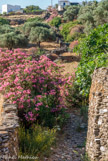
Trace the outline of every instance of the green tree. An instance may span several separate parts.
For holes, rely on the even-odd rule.
[[[103,0],[99,3],[98,4],[96,8],[93,13],[94,14],[94,18],[95,24],[96,26],[101,25],[108,22],[108,0]]]
[[[55,17],[50,23],[52,26],[59,27],[61,23],[61,18],[59,17]]]
[[[23,47],[27,46],[28,41],[27,40],[25,36],[16,32],[11,32],[7,33],[0,35],[0,46],[2,47],[6,47],[10,50],[12,50],[14,48],[19,47]]]
[[[23,31],[26,36],[30,36],[29,35],[33,26],[33,28],[36,27],[41,27],[48,28],[49,30],[50,26],[48,24],[40,22],[36,20],[36,21],[31,22],[27,22],[24,24]]]
[[[85,29],[85,33],[88,35],[92,29],[98,26],[99,25],[101,25],[108,22],[108,0],[102,0],[102,1],[98,3],[99,2],[95,1],[91,2],[91,1],[87,3],[87,2],[83,5],[82,6],[79,11],[78,17],[78,21],[79,21],[84,25]]]
[[[67,8],[63,15],[64,20],[68,21],[72,21],[77,18],[77,16],[79,12],[80,6],[79,5],[77,6],[71,6],[67,7]]]
[[[25,13],[35,13],[37,11],[41,11],[42,10],[39,6],[31,5],[29,6],[27,6],[24,10]]]
[[[0,25],[0,34],[6,34],[4,33],[14,32],[16,30],[14,28],[9,25],[5,24],[6,25]]]
[[[55,9],[58,9],[58,4],[55,4]]]
[[[9,24],[9,21],[7,19],[0,17],[0,25]]]
[[[39,27],[34,27],[32,28],[30,33],[29,40],[33,43],[37,43],[37,44],[40,49],[40,43],[46,41],[48,41],[52,39],[55,39],[55,35],[53,31],[50,29],[46,28],[42,26],[41,27],[37,26]]]
[[[79,11],[78,21],[82,23],[84,25],[85,29],[86,30],[84,30],[87,35],[95,26],[95,22],[93,12],[94,10],[97,6],[97,4],[93,2],[88,2],[86,5],[81,7]]]

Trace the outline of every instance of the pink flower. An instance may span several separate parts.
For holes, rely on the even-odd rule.
[[[40,95],[38,95],[37,98],[42,98],[42,96]]]
[[[55,63],[53,62],[44,55],[40,57],[39,61],[34,60],[36,59],[28,60],[29,54],[21,52],[20,49],[17,49],[13,51],[8,51],[4,52],[0,51],[0,91],[4,93],[4,97],[10,101],[10,103],[17,104],[18,108],[24,117],[21,117],[22,121],[24,118],[28,123],[32,123],[37,120],[39,115],[37,111],[39,111],[41,106],[43,106],[44,111],[45,110],[49,109],[52,116],[52,112],[59,112],[60,109],[64,108],[62,104],[65,104],[64,99],[65,94],[69,95],[68,94],[68,90],[64,89],[67,88],[71,85],[73,80],[72,81],[73,76],[69,76],[69,78],[67,78],[67,76],[61,74],[63,67],[61,67]],[[52,108],[56,102],[55,108],[54,106],[53,110]],[[56,15],[56,12],[53,14]]]
[[[39,107],[37,106],[42,106],[44,104],[41,102],[39,103],[37,103],[36,106]]]
[[[39,108],[35,108],[36,112],[37,111],[41,110]]]

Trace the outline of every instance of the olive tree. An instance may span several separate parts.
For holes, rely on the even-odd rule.
[[[0,25],[0,35],[3,34],[13,32],[15,31],[15,29],[9,25],[5,24],[6,25]]]
[[[42,22],[36,20],[35,22],[35,20],[32,22],[27,22],[24,24],[23,31],[26,36],[30,36],[29,35],[33,26],[33,28],[36,27],[44,27],[48,29],[51,27],[47,24],[46,23],[42,23]]]
[[[0,46],[2,47],[6,47],[10,50],[12,50],[12,48],[20,47],[24,47],[27,46],[28,41],[27,40],[25,36],[16,32],[11,32],[7,33],[0,35]]]
[[[40,49],[40,43],[46,41],[50,41],[51,39],[54,40],[55,39],[55,35],[53,31],[50,29],[46,28],[42,26],[38,27],[40,26],[36,27],[34,27],[32,28],[29,36],[29,40],[33,43],[37,43],[37,44]]]
[[[84,6],[81,7],[79,13],[78,17],[78,21],[82,23],[84,25],[85,29],[86,30],[84,30],[87,35],[91,30],[92,29],[95,27],[95,23],[93,13],[94,10],[97,5],[96,6],[94,2],[90,2],[88,3]]]
[[[77,16],[79,12],[80,6],[78,5],[76,6],[71,6],[67,7],[67,8],[63,15],[64,19],[64,20],[68,21],[72,21],[77,18]]]
[[[105,24],[103,23],[108,23],[108,0],[101,0],[103,1],[99,2],[96,8],[93,13],[94,15],[95,24],[96,26],[101,25]]]
[[[96,1],[84,3],[86,4],[84,6],[83,4],[79,11],[78,17],[78,21],[79,21],[84,25],[85,29],[85,33],[88,34],[89,34],[91,30],[99,25],[101,25],[108,22],[108,0],[103,0],[99,2]]]

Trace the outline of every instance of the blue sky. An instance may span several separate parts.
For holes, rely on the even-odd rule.
[[[0,0],[0,10],[1,12],[1,8],[3,4],[19,5],[21,5],[21,7],[25,7],[29,5],[37,5],[41,7],[42,9],[46,9],[47,7],[47,6],[51,5],[51,0]],[[69,0],[72,2],[80,2],[85,0]],[[59,3],[58,2],[58,0],[53,0],[53,4]],[[101,0],[97,0],[99,1]]]
[[[21,7],[24,7],[30,5],[37,5],[44,9],[48,7],[47,6],[51,5],[51,0],[0,0],[0,9],[1,11],[1,6],[4,4],[9,4],[14,5],[18,4],[16,5],[21,5]],[[53,4],[59,3],[58,2],[58,0],[53,0]],[[75,1],[71,0],[69,1],[76,2],[81,2],[81,0],[73,0]]]

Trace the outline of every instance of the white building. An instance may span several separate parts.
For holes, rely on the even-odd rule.
[[[67,6],[70,5],[70,1],[68,0],[59,0],[58,3],[58,11],[62,11],[66,5]]]
[[[15,12],[21,9],[21,6],[17,5],[13,6],[14,5],[4,4],[6,5],[2,5],[2,15],[5,11],[7,13],[11,12]]]

